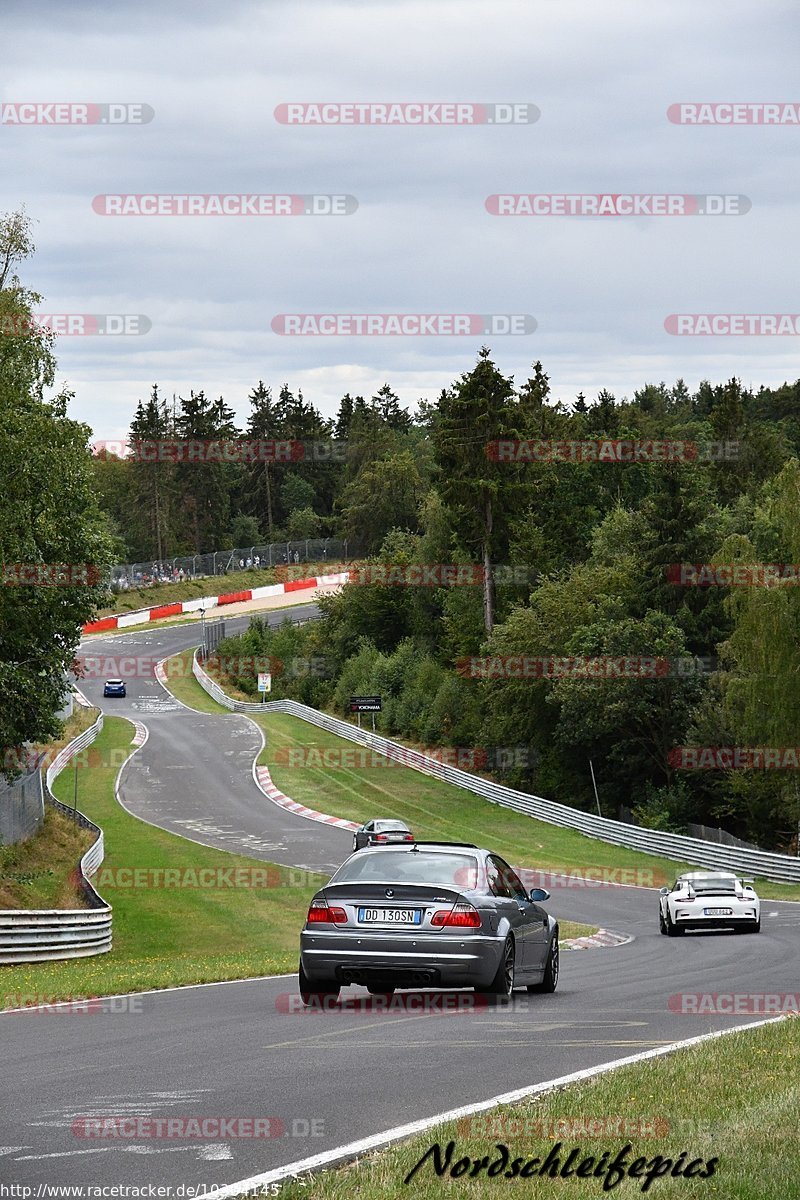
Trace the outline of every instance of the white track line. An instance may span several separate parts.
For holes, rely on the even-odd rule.
[[[725,1030],[708,1033],[585,1069],[548,1081],[519,1089],[382,1132],[215,1190],[213,1200],[231,1200],[263,1186],[350,1161],[368,1152],[383,1148],[416,1135],[440,1124],[547,1093],[622,1067],[665,1055],[737,1032],[761,1027],[788,1018],[780,1016]]]
[[[296,973],[282,973],[273,975],[250,977],[245,977],[240,979],[215,981],[193,984],[180,985],[92,997],[89,999],[113,999],[137,996],[155,995],[159,996],[169,992],[183,992],[196,989],[229,986],[245,983],[262,982],[269,982],[276,979],[297,979]],[[29,1012],[65,1006],[73,1006],[77,1003],[82,1003],[86,998],[63,1001],[57,1001],[11,1009],[0,1009],[0,1017],[7,1015],[24,1012]]]

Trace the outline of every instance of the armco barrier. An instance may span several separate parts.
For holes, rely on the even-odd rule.
[[[58,753],[46,771],[45,788],[47,802],[68,817],[98,835],[82,858],[79,866],[80,882],[89,907],[84,909],[22,910],[0,910],[0,964],[7,964],[86,957],[108,952],[112,947],[112,909],[95,890],[89,879],[97,870],[104,858],[103,831],[83,814],[58,801],[51,792],[52,782],[74,755],[95,740],[102,728],[103,718],[101,713],[93,725]]]
[[[252,712],[264,710],[266,705],[260,702],[250,702],[242,701],[229,697],[223,690],[204,670],[198,660],[198,651],[196,650],[193,656],[192,668],[194,676],[207,693],[219,703],[232,711],[241,712]]]
[[[770,852],[717,845],[683,835],[647,829],[598,816],[504,786],[448,765],[423,754],[295,701],[281,699],[259,706],[263,711],[285,713],[299,718],[353,742],[366,746],[388,758],[481,796],[489,801],[554,825],[576,829],[585,835],[599,840],[651,854],[718,869],[726,869],[779,882],[800,882],[800,859]]]

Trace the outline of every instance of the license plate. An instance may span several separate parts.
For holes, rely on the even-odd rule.
[[[388,908],[374,908],[358,907],[358,923],[403,925],[417,925],[421,923],[422,917],[422,911],[418,909]]]
[[[732,916],[732,909],[728,908],[704,908],[704,915],[709,916]]]

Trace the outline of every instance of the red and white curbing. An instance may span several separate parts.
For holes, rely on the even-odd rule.
[[[617,933],[601,928],[594,934],[563,940],[562,949],[578,950],[602,947],[610,947],[622,945],[633,941],[633,935]]]
[[[138,748],[144,745],[148,739],[149,735],[149,732],[146,726],[140,722],[136,721],[133,722],[135,731],[131,744]]]
[[[95,633],[135,626],[146,622],[212,608],[331,585],[345,584],[351,574],[347,571],[284,582],[225,594],[160,605],[120,615],[106,617],[83,625],[83,633]]]
[[[354,822],[324,814],[309,808],[289,798],[278,789],[272,781],[268,767],[261,765],[256,767],[256,781],[262,792],[275,804],[295,814],[318,822],[353,831],[359,829],[360,825]]]

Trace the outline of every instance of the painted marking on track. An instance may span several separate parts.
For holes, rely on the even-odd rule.
[[[202,1149],[195,1146],[172,1146],[130,1145],[113,1147],[128,1153],[149,1156],[173,1153],[189,1152],[193,1150]]]
[[[133,701],[131,707],[136,711],[141,711],[151,713],[178,711],[181,706],[175,701],[171,701],[158,696],[151,697],[143,697]]]
[[[23,1155],[19,1156],[15,1161],[36,1161],[49,1159],[70,1157],[82,1155],[101,1154],[109,1151],[112,1147],[103,1147],[101,1148],[84,1149],[59,1152],[54,1152],[43,1154]]]
[[[200,1149],[199,1158],[206,1161],[217,1161],[230,1160],[234,1157],[228,1144],[223,1143],[221,1144],[210,1144]]]
[[[574,1048],[599,1047],[652,1047],[672,1044],[669,1039],[646,1039],[573,1040],[567,1041],[553,1039],[547,1045]],[[437,1048],[448,1045],[456,1047],[485,1047],[487,1040],[444,1039],[436,1037],[435,1044]],[[424,1048],[432,1046],[430,1040],[397,1039],[393,1037],[390,1049]],[[492,1036],[492,1046],[519,1047],[529,1047],[536,1044],[534,1039],[507,1039]],[[360,1042],[361,1045],[387,1048],[384,1040],[377,1039],[371,1042],[368,1040]]]

